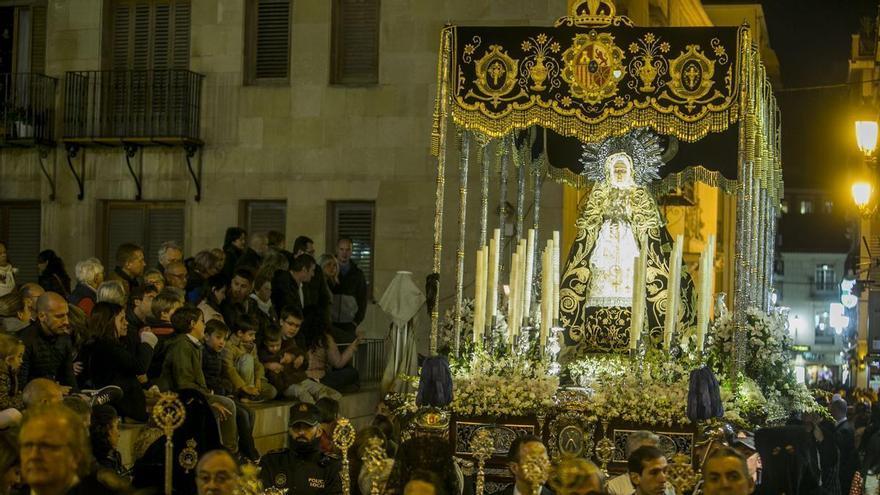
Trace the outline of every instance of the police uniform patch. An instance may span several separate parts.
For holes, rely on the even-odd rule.
[[[287,477],[285,473],[280,473],[275,476],[274,481],[275,485],[280,488],[286,486],[287,484]]]
[[[324,489],[325,487],[325,480],[323,479],[312,478],[308,478],[309,487],[312,488]]]

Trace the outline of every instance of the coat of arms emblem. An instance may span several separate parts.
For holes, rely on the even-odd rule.
[[[594,30],[587,34],[579,34],[574,38],[572,46],[563,53],[564,68],[562,72],[562,78],[569,84],[571,95],[590,104],[595,104],[605,99],[616,95],[618,84],[625,74],[623,67],[624,51],[615,45],[613,36],[609,33],[598,33]]]

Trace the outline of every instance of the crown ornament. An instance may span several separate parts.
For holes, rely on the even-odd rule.
[[[617,16],[616,6],[612,0],[575,0],[570,3],[568,15],[557,20],[555,26],[599,27],[616,26],[622,25],[632,27],[633,23],[627,16]]]
[[[448,414],[440,409],[432,408],[426,408],[418,414],[415,420],[415,425],[417,429],[426,432],[435,432],[439,433],[448,430],[450,423],[450,419]]]

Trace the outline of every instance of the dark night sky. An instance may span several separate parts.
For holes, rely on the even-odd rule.
[[[876,15],[878,0],[765,0],[760,2],[764,9],[772,46],[779,59],[784,88],[774,88],[782,113],[784,174],[787,188],[822,187],[844,194],[848,188],[850,165],[859,159],[854,137],[851,99],[849,87],[799,91],[797,88],[846,83],[852,34],[858,31],[861,17]],[[743,3],[742,1],[710,0],[706,4],[729,3]]]

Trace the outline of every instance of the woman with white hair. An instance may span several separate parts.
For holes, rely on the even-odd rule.
[[[90,316],[92,309],[97,301],[97,288],[101,285],[104,280],[104,268],[100,260],[96,258],[90,258],[79,262],[75,266],[75,276],[77,281],[77,285],[69,297],[69,302],[77,306],[83,310],[87,316]]]
[[[97,302],[110,302],[125,307],[127,304],[127,296],[125,287],[120,280],[110,280],[105,282],[104,282],[98,287],[97,294]]]

